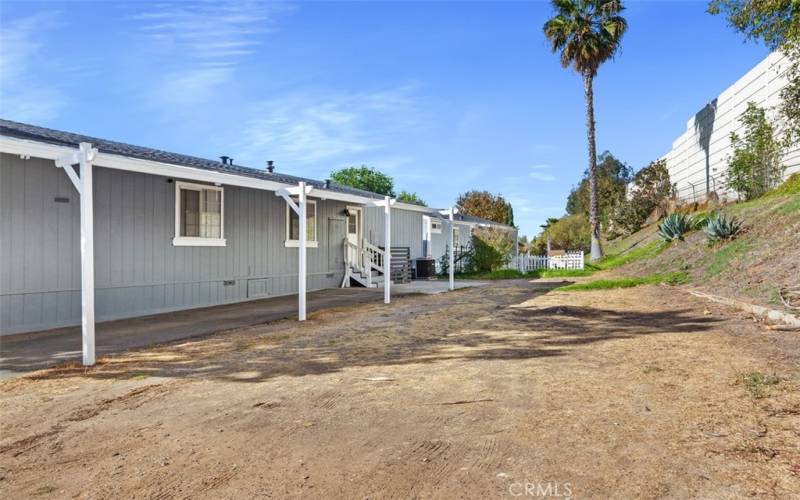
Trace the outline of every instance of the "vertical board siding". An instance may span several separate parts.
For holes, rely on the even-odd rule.
[[[236,302],[256,297],[248,296],[248,280],[262,280],[257,297],[292,294],[297,292],[297,248],[285,248],[286,204],[275,192],[224,186],[224,226],[226,247],[173,247],[176,179],[95,167],[95,240],[96,312],[98,320],[129,317],[172,310]],[[6,154],[0,155],[0,333],[13,333],[80,324],[79,196],[64,172],[56,168],[53,161],[34,158],[26,160]],[[308,290],[339,286],[343,277],[343,269],[330,269],[331,256],[342,252],[345,226],[339,223],[340,234],[329,232],[328,219],[343,219],[344,203],[317,199],[317,228],[318,248],[308,248]],[[68,203],[55,202],[56,197],[70,198]],[[223,285],[226,280],[234,280],[234,285]]]
[[[419,212],[393,208],[391,212],[391,245],[399,247],[409,247],[411,251],[411,259],[422,257],[422,227],[423,213]],[[383,207],[365,207],[363,211],[364,225],[363,229],[365,238],[374,245],[384,246],[385,238],[385,216]]]

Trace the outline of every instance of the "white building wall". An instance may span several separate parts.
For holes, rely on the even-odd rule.
[[[731,132],[744,133],[739,119],[750,101],[767,110],[767,116],[774,120],[778,115],[777,108],[780,103],[780,91],[787,85],[786,71],[789,65],[788,59],[779,52],[773,52],[688,120],[686,131],[673,142],[671,150],[665,156],[672,183],[676,186],[679,199],[686,201],[698,201],[704,199],[707,190],[716,192],[723,198],[736,198],[736,193],[726,189],[726,175],[728,159],[732,153],[730,138]],[[791,173],[800,171],[800,145],[795,145],[787,151],[784,157],[787,178]]]

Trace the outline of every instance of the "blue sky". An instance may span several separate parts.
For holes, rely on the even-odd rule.
[[[279,171],[325,179],[337,167],[366,164],[392,175],[398,188],[417,192],[432,206],[448,207],[460,192],[484,188],[510,199],[523,234],[534,235],[547,217],[563,215],[566,196],[587,166],[582,85],[577,75],[560,67],[540,31],[551,10],[547,2],[351,2],[268,3],[264,2],[1,2],[0,113],[4,118],[210,158],[227,154],[240,164],[261,168],[267,159],[274,160]],[[598,151],[608,150],[637,169],[668,151],[672,140],[685,129],[686,119],[768,54],[764,47],[745,43],[720,18],[705,14],[705,2],[652,2],[627,2],[628,33],[618,58],[602,67],[595,84]]]

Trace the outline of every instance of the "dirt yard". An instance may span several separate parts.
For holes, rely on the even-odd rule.
[[[375,304],[315,313],[306,324],[286,321],[139,351],[104,360],[95,368],[66,367],[0,383],[0,497],[173,498],[294,497],[327,498],[502,498],[556,496],[578,498],[729,498],[755,496],[796,499],[800,490],[800,338],[799,332],[772,331],[728,309],[687,297],[683,291],[663,286],[599,292],[547,292],[539,285],[518,281],[438,295],[399,297],[391,307]]]

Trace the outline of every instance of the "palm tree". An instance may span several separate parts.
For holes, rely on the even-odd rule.
[[[602,255],[599,239],[598,202],[597,197],[595,127],[593,103],[593,80],[597,73],[599,66],[614,55],[627,28],[627,22],[620,14],[624,9],[620,0],[551,0],[556,14],[543,27],[544,33],[550,42],[553,53],[560,52],[560,60],[563,68],[571,66],[583,77],[586,106],[586,122],[588,139],[591,235],[591,261],[598,260]]]

